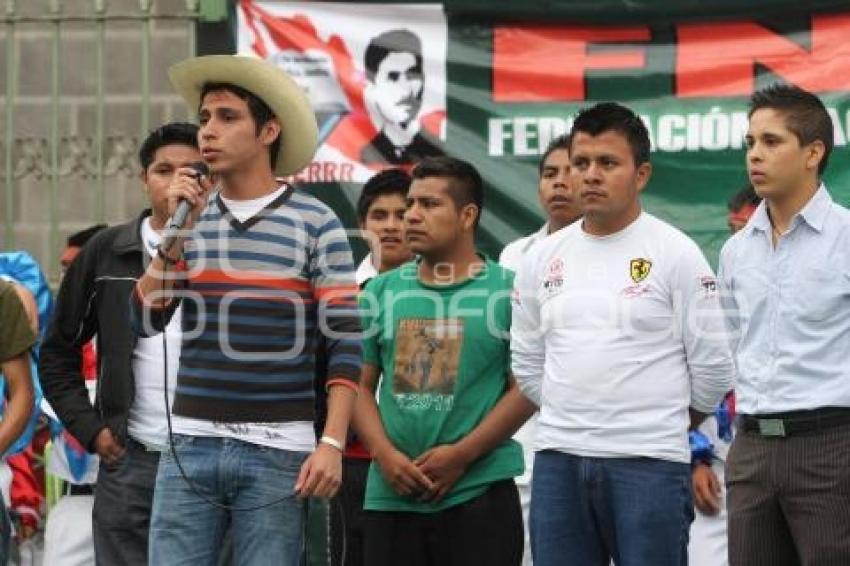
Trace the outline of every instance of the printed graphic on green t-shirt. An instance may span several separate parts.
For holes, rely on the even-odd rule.
[[[511,273],[488,260],[482,272],[458,284],[447,286],[424,285],[417,280],[417,265],[412,262],[372,280],[362,295],[364,339],[364,362],[380,367],[383,375],[378,393],[381,418],[386,432],[395,447],[413,460],[434,446],[457,442],[472,431],[495,406],[505,391],[510,361],[509,349]],[[483,493],[494,482],[521,474],[523,470],[522,450],[514,440],[508,440],[471,466],[443,500],[437,504],[417,502],[416,498],[399,496],[384,479],[375,462],[370,469],[364,507],[370,510],[436,512],[472,499]]]
[[[452,407],[463,339],[463,322],[459,319],[443,319],[439,320],[414,318],[399,321],[398,334],[396,338],[393,392],[400,406],[408,410],[423,410],[450,411]]]

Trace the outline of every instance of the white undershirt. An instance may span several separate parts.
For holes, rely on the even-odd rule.
[[[364,284],[373,278],[380,274],[372,262],[373,255],[370,252],[362,261],[358,267],[355,274],[355,281],[358,286],[362,288]]]
[[[286,189],[287,185],[282,185],[278,189],[269,194],[255,199],[243,200],[233,200],[220,195],[221,199],[231,213],[239,222],[243,223],[248,219],[254,216],[280,196]]]
[[[135,396],[129,410],[128,421],[128,433],[135,440],[149,446],[162,448],[167,446],[167,428],[164,395],[162,334],[150,337],[138,339],[132,358],[132,366],[135,384]],[[181,323],[182,311],[179,305],[165,330],[168,359],[169,405],[173,402],[174,390],[181,348],[182,334]],[[151,227],[150,217],[146,217],[141,224],[141,236],[145,250],[150,257],[154,257],[162,236]]]
[[[216,422],[173,415],[173,428],[175,433],[192,436],[207,436],[232,438],[253,444],[291,451],[310,452],[315,449],[315,434],[312,421],[302,421],[253,423],[234,423]],[[256,215],[277,198],[286,190],[286,185],[282,185],[278,190],[259,198],[247,200],[234,200],[221,197],[222,201],[230,212],[239,222],[243,222]]]
[[[515,272],[519,271],[524,257],[535,244],[545,238],[548,234],[548,221],[536,232],[507,244],[504,248],[499,258],[500,265]],[[536,412],[519,428],[512,438],[522,446],[525,463],[525,472],[514,479],[518,486],[529,486],[532,478],[534,455],[534,441],[536,433],[538,413]]]

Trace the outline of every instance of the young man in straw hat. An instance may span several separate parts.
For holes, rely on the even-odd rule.
[[[353,260],[342,223],[326,205],[277,179],[297,172],[313,158],[317,136],[315,119],[306,97],[289,77],[266,61],[236,56],[209,56],[186,60],[169,69],[172,83],[200,117],[199,146],[217,184],[185,168],[168,189],[172,213],[183,198],[193,206],[187,228],[171,249],[162,249],[139,282],[131,304],[139,332],[152,335],[165,325],[179,302],[182,306],[184,335],[173,408],[173,451],[161,458],[152,515],[150,561],[156,565],[214,564],[223,531],[231,523],[235,564],[298,564],[302,553],[303,497],[332,497],[340,486],[342,450],[359,378],[360,348]],[[323,436],[316,447],[312,423],[314,408],[314,366],[319,333],[324,334],[327,363],[328,414]]]

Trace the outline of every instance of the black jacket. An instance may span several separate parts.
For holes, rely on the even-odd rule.
[[[92,452],[97,433],[107,425],[121,441],[126,441],[128,412],[134,397],[135,387],[132,371],[132,356],[138,339],[129,322],[129,298],[147,262],[140,234],[141,222],[151,212],[147,210],[132,222],[102,230],[85,245],[66,273],[60,288],[54,314],[41,352],[39,374],[44,395],[69,432]],[[81,347],[95,335],[98,365],[97,396],[93,407],[82,375]]]

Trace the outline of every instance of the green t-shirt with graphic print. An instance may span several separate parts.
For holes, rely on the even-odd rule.
[[[514,274],[487,259],[484,268],[473,277],[454,285],[426,285],[417,280],[417,263],[411,262],[373,279],[361,295],[364,334],[363,349],[364,362],[377,366],[383,374],[378,393],[380,415],[387,435],[396,448],[413,460],[434,446],[455,443],[473,430],[494,407],[505,392],[510,366],[509,336],[511,315],[510,297]],[[484,493],[493,482],[520,475],[524,469],[521,447],[511,438],[470,466],[446,497],[438,503],[424,503],[396,493],[382,475],[375,461],[369,470],[364,509],[383,511],[436,512],[468,501]]]

